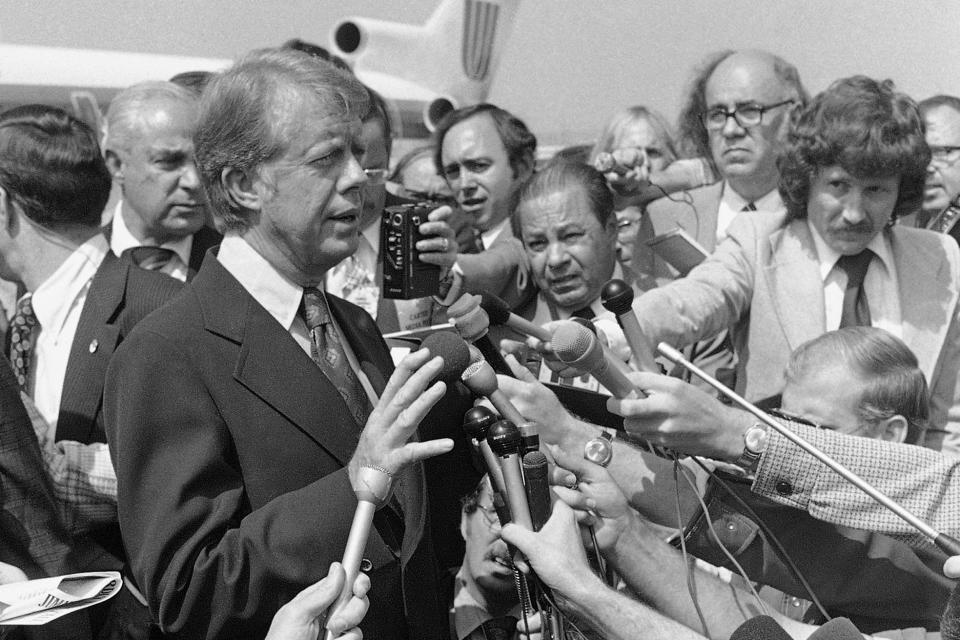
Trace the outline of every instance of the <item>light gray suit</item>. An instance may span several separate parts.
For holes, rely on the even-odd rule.
[[[665,340],[676,345],[686,344],[730,327],[739,358],[736,390],[751,400],[763,399],[782,391],[784,369],[791,352],[803,343],[825,332],[825,305],[815,246],[805,219],[786,223],[785,216],[738,216],[728,229],[728,236],[712,256],[683,279],[640,296],[634,303],[643,331],[655,341]],[[960,453],[960,407],[957,403],[960,359],[960,250],[949,238],[923,230],[894,226],[888,232],[898,278],[903,340],[913,350],[930,385],[932,398],[932,426],[947,428],[948,435],[933,429],[928,435],[926,446]]]

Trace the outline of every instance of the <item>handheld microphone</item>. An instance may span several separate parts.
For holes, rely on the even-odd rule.
[[[528,503],[522,477],[519,454],[520,432],[510,420],[500,420],[489,429],[487,439],[492,450],[498,457],[506,489],[505,495],[513,522],[528,529],[533,530]]]
[[[661,372],[654,359],[654,350],[653,346],[643,333],[632,307],[634,296],[633,288],[621,279],[612,279],[603,286],[601,293],[601,300],[603,307],[616,315],[618,323],[623,331],[629,346],[638,366],[641,370],[656,373]]]
[[[436,379],[449,383],[460,379],[463,372],[470,363],[470,353],[465,341],[452,331],[438,331],[426,336],[417,349],[428,349],[431,355],[443,357],[443,365]]]
[[[769,616],[765,615],[760,615],[747,620],[731,633],[730,640],[790,640],[791,636],[786,631],[776,620]]]
[[[557,322],[551,340],[554,352],[563,363],[574,368],[589,372],[608,390],[617,398],[636,398],[643,397],[626,376],[616,365],[616,357],[608,356],[603,350],[600,341],[590,330],[577,323],[570,321]]]
[[[598,329],[596,325],[591,320],[580,317],[572,317],[568,320],[578,324],[589,330],[593,335],[597,336],[605,357],[611,365],[615,367],[625,374],[631,371],[629,365],[620,358],[605,344],[599,340]]]
[[[521,435],[520,449],[520,453],[522,457],[531,452],[535,451],[539,451],[540,443],[538,426],[536,422],[528,421],[518,423],[518,428]]]
[[[481,359],[471,363],[462,374],[461,381],[476,395],[489,399],[501,416],[514,424],[519,424],[525,421],[521,414],[505,395],[499,390],[496,375],[490,365],[485,360]]]
[[[545,342],[551,339],[550,332],[539,326],[511,312],[507,303],[500,298],[486,291],[480,293],[480,306],[486,313],[491,324],[500,326],[505,325],[524,335],[531,336]]]
[[[545,454],[540,451],[530,451],[523,456],[523,468],[526,493],[533,530],[538,532],[549,518],[551,514],[551,501],[548,474],[548,462]]]
[[[345,607],[352,597],[354,583],[359,574],[362,557],[369,535],[375,512],[387,502],[391,493],[392,478],[384,471],[370,467],[360,467],[358,474],[358,488],[354,489],[358,501],[342,560],[345,577],[343,588],[329,615],[328,620]],[[324,633],[325,640],[333,640],[333,633],[329,629]]]
[[[768,414],[749,402],[689,361],[677,350],[668,344],[661,342],[657,348],[662,355],[692,372],[742,408],[820,461],[839,475],[929,538],[942,550],[950,556],[960,555],[960,541],[945,533],[940,532],[891,499],[828,455],[787,428]]]
[[[836,617],[823,624],[808,637],[808,640],[862,640],[863,636],[857,629],[850,620],[844,617]]]
[[[509,376],[513,375],[499,350],[490,339],[488,333],[490,322],[486,312],[480,307],[480,296],[467,293],[462,296],[449,307],[447,313],[449,320],[463,339],[474,344],[483,354],[485,358],[497,372]]]
[[[493,491],[497,494],[505,494],[505,487],[503,478],[500,468],[499,461],[491,449],[486,438],[489,428],[498,421],[499,417],[486,407],[478,406],[472,408],[465,413],[463,420],[463,428],[466,434],[474,440],[480,451],[491,480]]]

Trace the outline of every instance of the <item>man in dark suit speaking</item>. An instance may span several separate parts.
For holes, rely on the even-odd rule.
[[[174,302],[142,323],[117,353],[108,375],[106,414],[112,455],[117,471],[121,527],[134,573],[162,629],[182,637],[263,637],[275,611],[342,557],[356,503],[354,492],[362,466],[379,470],[394,477],[394,497],[377,513],[361,566],[371,578],[370,610],[362,626],[366,638],[437,638],[445,634],[444,609],[435,594],[435,578],[420,460],[450,450],[450,439],[416,442],[417,424],[444,392],[443,383],[430,383],[443,362],[423,351],[408,356],[394,372],[389,353],[371,317],[356,306],[317,290],[327,270],[357,250],[361,187],[366,177],[358,161],[360,117],[367,110],[367,96],[360,83],[328,64],[292,50],[260,50],[246,56],[208,85],[194,139],[197,164],[212,206],[226,232],[218,253],[208,255],[195,279]]]

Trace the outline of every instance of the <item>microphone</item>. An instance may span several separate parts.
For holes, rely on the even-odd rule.
[[[524,335],[531,336],[545,342],[550,341],[551,333],[542,327],[511,312],[510,308],[504,300],[486,291],[482,291],[480,295],[481,299],[480,306],[488,315],[490,323],[499,326],[505,325]]]
[[[654,359],[654,351],[653,346],[643,333],[632,307],[634,296],[633,288],[621,279],[611,279],[603,287],[601,293],[601,300],[603,307],[616,315],[618,323],[623,331],[629,346],[638,366],[641,370],[656,373],[661,372]]]
[[[369,467],[361,467],[358,472],[358,487],[354,490],[358,501],[342,560],[346,578],[342,592],[331,610],[331,616],[347,604],[352,596],[354,583],[358,575],[363,553],[367,543],[375,512],[386,503],[390,496],[393,478],[382,470]],[[439,355],[443,360],[443,365],[436,378],[449,383],[458,379],[471,361],[468,346],[458,336],[451,332],[440,331],[430,335],[421,343],[420,348],[426,348],[434,356]],[[328,630],[325,634],[325,640],[332,640],[332,635]]]
[[[361,467],[358,472],[358,486],[355,491],[358,502],[347,540],[342,561],[346,579],[342,590],[330,613],[328,619],[345,607],[352,597],[354,583],[359,574],[362,557],[369,535],[375,512],[387,502],[391,492],[392,478],[384,471],[370,467]],[[325,640],[333,640],[333,633],[328,629],[324,635]]]
[[[524,418],[503,392],[499,391],[496,375],[490,365],[485,360],[481,359],[473,362],[466,368],[461,377],[462,382],[476,395],[488,399],[504,419],[508,420],[515,425],[525,422]]]
[[[657,348],[660,353],[675,363],[681,365],[709,384],[742,408],[820,461],[839,475],[929,538],[942,550],[950,556],[960,555],[960,541],[945,533],[940,532],[891,499],[828,455],[787,428],[768,414],[749,402],[689,361],[677,350],[668,344],[661,342]]]
[[[533,530],[538,532],[551,515],[551,501],[548,477],[548,462],[544,453],[540,451],[530,451],[523,456],[523,468],[526,493]]]
[[[497,494],[505,494],[505,486],[498,460],[486,439],[489,428],[499,420],[493,411],[483,406],[478,406],[470,409],[464,414],[463,423],[463,428],[466,434],[474,440],[480,451],[491,480],[493,491]]]
[[[601,347],[607,360],[618,369],[625,374],[631,371],[629,365],[621,360],[607,345],[600,341]],[[572,317],[568,320],[578,324],[589,330],[593,335],[597,336],[599,341],[598,329],[594,323],[588,319],[580,317]]]
[[[522,456],[534,451],[539,451],[540,445],[538,426],[536,422],[526,421],[518,424],[518,428],[521,435],[520,452]]]
[[[499,350],[490,339],[488,333],[490,322],[486,312],[480,307],[480,296],[467,293],[454,302],[447,310],[449,320],[463,339],[474,344],[483,354],[485,358],[497,372],[509,376],[513,375]]]
[[[830,620],[822,625],[809,636],[807,640],[863,640],[863,635],[857,629],[850,620],[844,617],[838,617]]]
[[[449,383],[459,380],[463,372],[470,363],[470,352],[465,342],[456,334],[450,331],[437,331],[427,336],[421,343],[418,349],[428,349],[431,355],[443,357],[443,365],[436,379]]]
[[[564,364],[590,373],[617,398],[636,398],[643,397],[642,392],[636,389],[627,377],[616,365],[616,358],[605,353],[599,340],[590,330],[579,324],[571,321],[563,321],[556,324],[551,340],[553,351]]]
[[[522,477],[519,454],[520,432],[510,420],[500,420],[489,429],[487,439],[492,450],[498,457],[506,489],[505,496],[511,515],[511,521],[530,530],[533,530],[528,503]]]
[[[761,615],[747,620],[731,633],[729,640],[791,640],[791,636],[787,633],[785,629],[771,617],[766,615]]]

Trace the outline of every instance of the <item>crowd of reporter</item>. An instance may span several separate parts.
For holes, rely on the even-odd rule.
[[[960,255],[955,228],[960,192],[960,99],[941,95],[917,102],[888,80],[849,76],[810,98],[794,65],[767,51],[723,51],[694,70],[674,136],[668,119],[643,105],[621,109],[595,140],[538,160],[536,136],[517,115],[490,103],[448,112],[428,144],[394,160],[390,108],[341,61],[309,43],[290,41],[281,48],[252,51],[219,74],[191,73],[129,87],[112,101],[100,132],[54,106],[28,105],[0,113],[0,275],[14,287],[0,376],[4,452],[1,562],[12,565],[5,582],[102,569],[121,572],[125,588],[108,602],[37,628],[5,627],[9,637],[147,638],[184,637],[560,638],[960,637],[954,578],[960,575],[960,491],[952,481],[960,448]],[[470,407],[487,399],[549,459],[552,512],[533,525],[510,494],[510,472],[460,428]],[[436,295],[387,296],[386,265],[395,247],[383,213],[428,203],[415,245],[416,259],[432,271]],[[794,443],[792,433],[813,444],[941,533],[934,541]],[[357,528],[352,515],[372,493],[376,502],[358,568],[339,566]],[[455,332],[476,348],[451,376],[453,354],[417,343],[437,331]],[[776,417],[785,435],[717,391],[714,379]],[[477,392],[481,354],[498,373],[491,391]],[[112,184],[121,195],[101,226]]]

